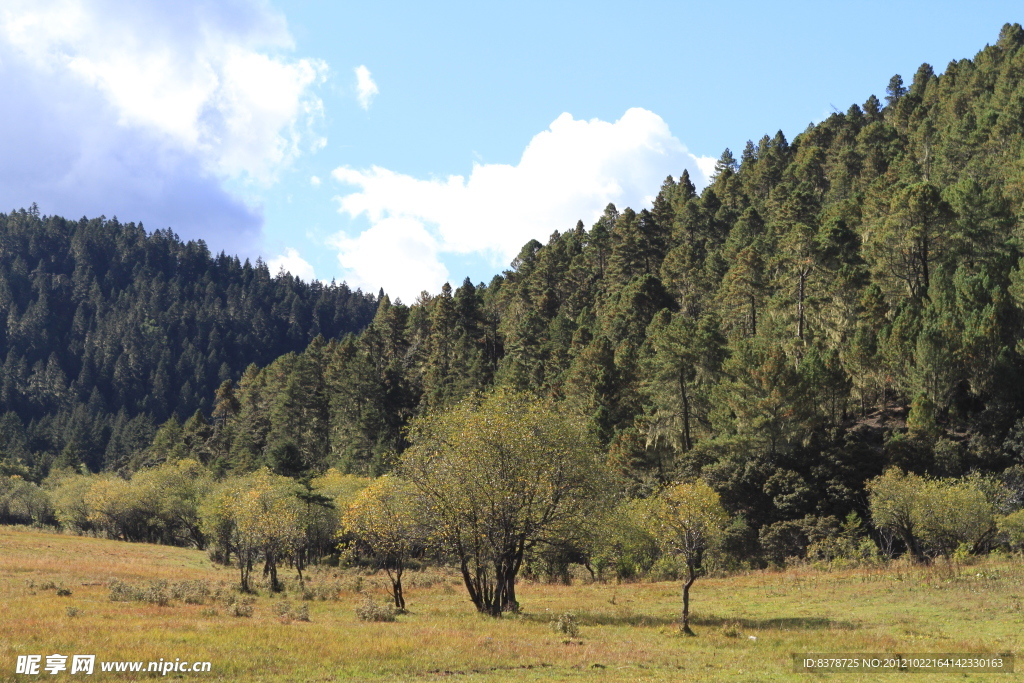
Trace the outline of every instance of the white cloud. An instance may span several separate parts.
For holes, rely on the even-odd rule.
[[[609,202],[638,209],[649,205],[667,174],[676,176],[685,168],[699,187],[707,183],[700,159],[689,153],[657,114],[635,107],[615,122],[576,120],[566,112],[530,141],[517,165],[475,163],[468,178],[456,175],[442,179],[422,180],[377,166],[365,171],[342,166],[332,171],[333,178],[358,190],[338,197],[341,212],[352,217],[366,216],[373,227],[355,239],[339,238],[335,243],[348,277],[383,283],[386,291],[400,293],[404,299],[431,285],[436,292],[437,275],[442,269],[438,253],[483,254],[496,268],[507,264],[530,238],[545,241],[554,230],[571,230],[581,218],[589,228]],[[412,230],[411,225],[418,225],[418,239],[431,246],[420,253],[421,268],[433,275],[432,281],[400,277],[409,287],[401,286],[394,270],[375,270]],[[370,255],[370,250],[380,248],[380,255]],[[363,241],[368,232],[375,236]]]
[[[398,297],[410,304],[421,291],[437,292],[450,275],[438,258],[438,249],[436,241],[419,220],[403,217],[391,217],[380,220],[354,239],[339,233],[329,240],[330,244],[338,249],[340,265],[346,270],[346,280],[351,287],[374,293],[382,287],[393,297]]]
[[[146,223],[149,228],[171,227],[185,238],[203,238],[214,248],[254,256],[260,251],[261,209],[245,203],[238,193],[257,198],[259,189],[302,152],[320,149],[325,142],[312,129],[320,125],[323,106],[315,91],[328,69],[322,61],[288,57],[293,45],[284,17],[263,0],[181,0],[171,3],[153,0],[3,0],[0,4],[0,89],[17,95],[17,106],[6,107],[0,134],[0,157],[19,162],[0,165],[0,205],[6,209],[38,202],[42,211],[72,217],[103,214]]]
[[[318,176],[314,175],[310,177],[310,184],[314,187],[318,187],[320,186],[322,181],[321,180]]]
[[[155,2],[121,3],[102,0],[10,0],[0,12],[0,37],[25,64],[44,77],[64,74],[101,93],[122,126],[148,129],[184,151],[199,156],[206,170],[225,176],[245,175],[265,180],[297,154],[305,129],[321,115],[322,103],[310,89],[325,78],[327,65],[314,59],[290,59],[269,53],[293,47],[284,19],[256,1],[239,0],[214,5],[198,0],[171,3]]]
[[[701,171],[706,178],[710,178],[713,176],[718,159],[714,157],[706,156],[696,157],[696,162]]]
[[[364,110],[368,110],[374,98],[379,92],[379,88],[373,79],[369,70],[365,65],[361,65],[354,69],[357,81],[357,99],[360,105]]]
[[[302,258],[297,250],[289,247],[285,249],[285,254],[281,255],[269,260],[267,263],[269,269],[272,274],[276,274],[283,270],[307,282],[311,282],[315,278],[314,267]]]

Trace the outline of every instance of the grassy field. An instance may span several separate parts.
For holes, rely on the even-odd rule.
[[[331,598],[304,601],[294,580],[283,598],[260,591],[250,617],[233,616],[225,601],[238,577],[230,568],[216,568],[200,551],[60,535],[0,527],[0,680],[77,680],[80,675],[15,676],[18,654],[96,654],[97,661],[178,659],[213,662],[211,673],[167,674],[168,679],[215,681],[669,681],[725,681],[890,680],[884,673],[793,673],[791,654],[809,652],[968,652],[1017,653],[1021,649],[1024,595],[1024,567],[1019,560],[988,559],[971,566],[914,568],[904,566],[824,572],[806,568],[701,579],[693,590],[696,638],[680,636],[675,622],[679,606],[679,583],[579,584],[570,587],[525,583],[518,590],[524,614],[498,621],[475,614],[455,576],[433,572],[409,574],[407,597],[410,612],[392,623],[363,622],[354,613],[367,594],[384,599],[377,577],[335,570],[317,573],[307,585]],[[111,602],[109,584],[112,578],[143,587],[154,581],[203,581],[212,592],[203,604]],[[569,640],[550,629],[551,616],[574,611],[580,626],[579,638]],[[928,674],[915,677],[922,681],[1013,680],[1005,674]],[[156,674],[103,673],[98,671],[84,680],[151,680]],[[310,622],[280,615],[285,601],[292,616],[302,604],[308,606]]]

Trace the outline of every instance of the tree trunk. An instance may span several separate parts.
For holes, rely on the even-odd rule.
[[[923,284],[923,295],[927,297],[930,282],[929,261],[929,240],[927,234],[921,239],[921,253],[920,257],[922,262]]]
[[[798,302],[797,308],[798,326],[798,338],[802,343],[804,339],[804,308],[805,286],[807,272],[802,268],[799,273]]]
[[[757,335],[757,318],[755,297],[752,294],[749,299],[750,315],[750,326],[751,332],[750,336],[753,337]]]
[[[391,593],[397,610],[404,612],[405,608],[404,594],[402,583],[402,576],[404,569],[403,562],[397,561],[393,569],[385,567],[385,570],[392,585]]]
[[[683,448],[684,452],[688,452],[692,447],[690,428],[689,401],[683,371],[679,372],[679,382],[683,411]]]
[[[681,629],[684,634],[691,636],[695,635],[691,629],[689,623],[689,592],[691,587],[695,581],[696,577],[695,569],[688,563],[688,575],[686,580],[683,585],[682,594],[683,603],[681,619]]]
[[[900,529],[900,535],[906,546],[908,551],[918,563],[923,563],[927,560],[920,548],[920,546],[916,539],[910,531],[906,529]]]
[[[249,578],[251,574],[253,562],[253,554],[251,551],[243,552],[239,551],[237,554],[240,573],[240,582],[242,591],[246,593],[251,592]]]
[[[279,592],[281,588],[279,581],[278,582],[276,555],[272,552],[267,552],[266,555],[265,565],[263,574],[270,577],[270,586],[272,592]]]
[[[478,566],[475,576],[470,572],[469,565],[469,558],[465,548],[460,540],[455,540],[455,547],[460,563],[460,570],[471,601],[479,612],[486,614],[487,610],[482,589],[480,571]]]

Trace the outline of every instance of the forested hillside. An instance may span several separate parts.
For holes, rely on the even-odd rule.
[[[289,475],[332,466],[359,473],[380,473],[405,446],[403,428],[414,415],[451,405],[469,393],[496,384],[550,396],[585,415],[616,466],[639,494],[673,478],[701,475],[718,489],[729,508],[759,525],[867,509],[863,483],[890,465],[938,476],[1004,471],[1024,457],[1024,385],[1021,381],[1024,293],[1019,220],[1024,203],[1024,31],[1007,24],[996,42],[971,59],[951,62],[942,75],[923,64],[908,84],[893,76],[881,101],[873,95],[788,140],[781,132],[749,142],[738,156],[725,150],[710,186],[698,195],[687,175],[665,181],[650,211],[608,208],[599,222],[526,244],[510,269],[485,286],[466,282],[405,306],[384,299],[367,331],[247,370],[239,385],[221,387],[209,425],[193,422],[184,439],[161,439],[146,461],[166,458],[169,443],[186,444],[201,460],[244,471],[264,464]]]
[[[377,298],[336,285],[307,284],[289,275],[274,277],[263,262],[241,264],[238,258],[211,254],[203,242],[182,242],[170,229],[147,233],[142,226],[103,219],[72,221],[53,216],[40,216],[34,208],[0,215],[0,454],[0,462],[22,466],[37,477],[44,475],[55,457],[68,466],[84,463],[93,470],[123,467],[125,456],[149,443],[157,426],[175,413],[186,417],[198,410],[210,412],[214,390],[226,379],[239,377],[249,363],[266,364],[284,353],[303,349],[317,334],[332,338],[360,330],[373,318]]]
[[[29,443],[7,457],[28,462],[27,452],[55,447],[43,434],[95,405],[161,419],[174,410],[188,422],[167,421],[147,447],[128,442],[88,465],[126,471],[190,456],[219,473],[251,471],[265,465],[282,475],[305,476],[334,467],[353,474],[382,474],[408,445],[405,428],[413,417],[449,407],[473,392],[498,385],[555,399],[565,412],[582,413],[631,495],[646,496],[666,482],[700,477],[713,486],[738,524],[730,540],[738,548],[768,528],[813,536],[809,528],[868,510],[864,483],[891,466],[939,478],[988,472],[1021,498],[1024,449],[1024,267],[1020,218],[1024,209],[1024,30],[1014,23],[974,58],[951,62],[941,75],[925,63],[907,84],[894,75],[882,101],[873,95],[788,140],[781,131],[747,143],[738,156],[725,150],[710,185],[698,194],[687,175],[666,179],[649,211],[610,207],[590,229],[581,223],[525,246],[507,271],[484,286],[467,281],[405,305],[384,298],[364,332],[328,339],[356,329],[376,302],[339,287],[308,286],[175,241],[165,234],[100,222],[75,225],[25,214],[7,216],[4,240],[4,406],[36,421]],[[130,259],[87,258],[90,230],[108,235]],[[254,362],[234,383],[241,360]]]

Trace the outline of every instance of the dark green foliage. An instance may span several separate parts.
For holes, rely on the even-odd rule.
[[[40,216],[35,209],[0,215],[0,414],[13,410],[31,435],[31,449],[16,456],[39,476],[46,463],[73,442],[79,459],[93,470],[124,468],[152,437],[154,426],[176,414],[183,418],[200,410],[209,415],[215,390],[225,379],[237,379],[249,363],[266,364],[284,353],[304,349],[318,334],[330,338],[361,330],[373,317],[377,299],[335,284],[306,283],[287,275],[274,276],[260,260],[254,265],[223,254],[212,255],[202,241],[184,243],[168,229],[148,233],[139,225],[100,218],[75,222],[52,216]]]

